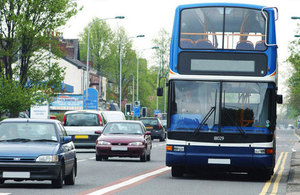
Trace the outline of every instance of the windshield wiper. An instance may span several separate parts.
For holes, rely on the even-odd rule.
[[[57,140],[47,139],[36,139],[38,140],[33,140],[31,141],[44,142],[57,142]]]
[[[33,140],[30,139],[20,138],[17,138],[13,139],[5,140],[3,141],[14,142],[28,142]]]
[[[234,125],[235,125],[242,135],[246,135],[245,131],[241,128],[242,127],[238,125],[232,118],[226,109],[221,109],[224,110],[226,114]]]
[[[202,120],[196,129],[195,128],[194,134],[198,134],[201,129],[206,122],[213,113],[215,112],[216,108],[217,107],[211,107],[211,109],[209,111]]]

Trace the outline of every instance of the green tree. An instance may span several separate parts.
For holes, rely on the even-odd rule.
[[[93,67],[97,70],[98,74],[102,75],[106,75],[108,68],[109,70],[109,65],[105,63],[105,59],[110,53],[110,46],[112,43],[113,37],[115,36],[113,32],[109,26],[105,21],[101,20],[93,19],[93,21],[89,23],[89,25],[88,26],[84,28],[84,32],[80,34],[81,40],[81,45],[80,52],[81,60],[83,61],[87,59],[87,54],[88,32],[90,26],[89,51],[89,57],[93,62]]]
[[[1,101],[1,107],[2,111],[9,111],[15,117],[19,111],[23,111],[25,107],[43,100],[49,99],[54,94],[48,90],[51,88],[54,92],[60,88],[60,84],[63,79],[63,70],[57,64],[48,62],[48,56],[45,52],[51,49],[51,53],[59,54],[59,49],[57,41],[50,33],[55,31],[59,27],[65,24],[68,19],[77,13],[77,4],[69,0],[0,0],[0,22],[1,26],[0,33],[0,56],[1,62],[0,75],[1,79],[0,90],[2,94],[6,93],[7,97],[6,101]]]
[[[289,97],[289,101],[288,112],[290,116],[290,117],[294,117],[300,115],[300,39],[299,39],[292,41],[290,44],[289,50],[291,54],[290,55],[287,60],[292,66],[294,70],[293,69],[292,74],[288,81],[289,85],[290,92]],[[298,32],[299,34],[299,29]]]
[[[158,33],[156,39],[155,37],[152,41],[154,45],[159,47],[160,48],[155,51],[155,55],[156,63],[160,65],[161,73],[161,75],[165,75],[164,76],[168,74],[169,65],[170,47],[171,38],[169,33],[164,29],[162,27]]]
[[[161,64],[160,65],[159,71],[158,69],[160,80],[159,78],[160,87],[164,87],[164,92],[162,97],[159,97],[158,108],[159,109],[163,112],[167,105],[165,105],[167,99],[166,95],[167,95],[166,91],[169,89],[165,86],[165,84],[168,80],[169,61],[170,51],[170,47],[171,37],[169,33],[164,29],[161,29],[158,34],[156,38],[153,39],[153,41],[154,45],[159,47],[159,48],[155,53],[155,57],[157,64]]]

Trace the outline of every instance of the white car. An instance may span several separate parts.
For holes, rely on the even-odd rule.
[[[96,140],[99,135],[94,133],[97,131],[102,131],[105,124],[108,122],[116,120],[125,120],[125,117],[123,113],[119,111],[104,111],[84,110],[80,110],[76,111],[67,111],[64,116],[63,120],[63,124],[69,136],[71,136],[76,148],[95,148],[96,144]]]

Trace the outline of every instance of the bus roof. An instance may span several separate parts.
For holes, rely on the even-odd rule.
[[[197,3],[199,4],[194,4],[180,5],[176,8],[180,10],[183,9],[187,8],[202,7],[214,7],[218,6],[231,7],[239,7],[246,8],[261,9],[267,6],[258,5],[248,4],[232,3]]]

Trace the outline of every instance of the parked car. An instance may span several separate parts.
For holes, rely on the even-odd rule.
[[[0,184],[3,184],[7,180],[23,181],[24,180],[51,180],[54,188],[62,188],[64,180],[66,185],[74,185],[77,172],[77,162],[75,148],[70,136],[69,137],[60,122],[61,121],[48,119],[6,119],[0,122]]]
[[[83,110],[79,110],[77,111],[68,111],[64,114],[63,123],[68,135],[72,136],[72,139],[77,149],[78,148],[95,148],[96,139],[100,136],[94,132],[97,131],[102,131],[105,124],[110,121],[121,120],[125,120],[125,117],[123,113],[119,111],[105,111]]]
[[[96,133],[100,134],[100,135],[96,142],[96,161],[100,161],[103,159],[107,159],[110,157],[139,157],[141,162],[150,161],[151,152],[152,146],[151,136],[151,132],[147,131],[145,127],[142,122],[138,121],[132,121],[126,120],[128,121],[122,121],[110,122],[104,127],[103,132],[97,131]]]
[[[142,121],[145,126],[147,130],[151,131],[151,138],[153,139],[157,138],[161,141],[164,141],[166,137],[166,131],[161,122],[159,118],[153,117],[144,117],[139,119],[141,121]]]

